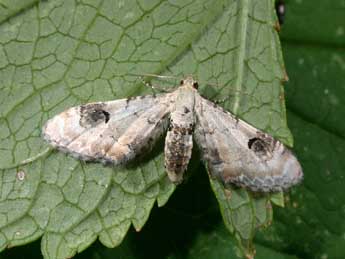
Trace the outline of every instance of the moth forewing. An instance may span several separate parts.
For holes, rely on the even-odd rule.
[[[291,151],[280,142],[245,122],[237,118],[230,113],[225,111],[220,107],[197,95],[195,108],[197,124],[196,122],[195,136],[197,144],[201,147],[203,159],[207,162],[207,166],[212,176],[219,178],[226,184],[233,184],[248,188],[253,191],[262,191],[264,192],[284,190],[299,182],[302,178],[303,174],[299,163]]]
[[[124,164],[147,151],[151,149],[153,145],[163,133],[168,120],[168,116],[170,112],[170,102],[167,100],[161,102],[148,109],[138,117],[114,143],[107,151],[104,155],[105,160],[117,164]]]
[[[217,177],[226,184],[233,184],[245,187],[253,191],[281,191],[299,182],[303,176],[301,166],[293,154],[280,142],[231,114],[215,104],[201,97],[197,91],[197,82],[191,77],[187,77],[182,82],[181,86],[171,93],[154,96],[141,96],[129,99],[123,99],[107,102],[92,103],[71,108],[50,119],[43,128],[43,136],[50,144],[59,149],[81,159],[111,163],[115,165],[125,164],[142,154],[146,153],[163,133],[168,128],[165,144],[165,167],[171,182],[180,183],[187,168],[191,155],[194,138],[202,153],[202,158],[206,163],[211,176]]]
[[[124,164],[134,158],[137,152],[151,146],[164,131],[164,124],[167,120],[171,103],[171,94],[156,97],[150,96],[140,97],[129,99],[123,99],[107,102],[94,103],[73,107],[57,115],[48,121],[43,128],[43,136],[51,145],[60,150],[80,159],[88,161],[97,161],[115,164],[113,165]]]

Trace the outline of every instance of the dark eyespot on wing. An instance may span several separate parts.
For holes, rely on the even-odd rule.
[[[109,123],[108,122],[110,118],[110,113],[104,110],[102,110],[102,112],[105,118],[105,123]]]
[[[254,138],[249,139],[248,144],[249,149],[252,149],[257,152],[264,151],[266,149],[265,145],[266,147],[265,141],[261,139],[256,137]]]
[[[105,104],[101,103],[96,103],[94,104],[89,104],[80,106],[80,125],[85,128],[89,128],[94,127],[99,124],[103,122],[107,123],[109,121],[110,117],[110,113],[104,110],[105,106]]]
[[[248,148],[252,150],[258,157],[260,157],[265,160],[272,157],[275,148],[276,142],[273,138],[267,135],[261,133],[261,135],[259,132],[259,136],[249,139],[248,143]]]
[[[256,137],[254,138],[249,139],[248,144],[249,149],[253,150],[256,154],[260,155],[264,155],[268,153],[269,152],[268,143],[266,142],[262,139]]]

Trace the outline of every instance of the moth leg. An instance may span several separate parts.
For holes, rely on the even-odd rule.
[[[156,89],[157,90],[160,92],[165,93],[169,93],[170,91],[159,86],[155,85],[154,85],[150,82],[146,81],[142,76],[141,79],[141,80],[143,84],[147,87],[151,89],[154,94],[156,93]]]

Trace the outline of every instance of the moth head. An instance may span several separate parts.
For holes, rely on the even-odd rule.
[[[181,86],[186,86],[196,89],[198,89],[198,82],[191,76],[187,76],[187,77],[181,80],[180,83]]]

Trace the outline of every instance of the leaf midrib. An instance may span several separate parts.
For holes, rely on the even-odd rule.
[[[249,16],[248,17],[249,7],[249,0],[242,0],[238,3],[243,5],[239,13],[239,24],[241,24],[237,27],[240,28],[239,37],[239,42],[241,42],[239,49],[238,58],[238,63],[237,65],[238,69],[237,74],[237,78],[235,82],[235,95],[232,109],[231,109],[234,114],[237,114],[240,102],[240,94],[242,86],[243,81],[244,69],[245,62],[244,62],[246,50],[247,33],[247,28]]]

